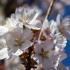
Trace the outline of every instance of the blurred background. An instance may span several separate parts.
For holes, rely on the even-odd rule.
[[[16,8],[23,5],[27,5],[26,4],[30,6],[35,5],[39,7],[43,12],[43,14],[45,14],[47,10],[49,5],[52,0],[0,0],[0,16],[3,16],[8,17],[12,14],[10,13],[14,13]],[[59,13],[64,17],[64,16],[68,16],[70,13],[70,0],[55,0],[55,2],[52,10],[51,17],[49,17],[49,19],[54,18],[55,20],[56,15]],[[54,17],[54,16],[55,16],[55,17]]]

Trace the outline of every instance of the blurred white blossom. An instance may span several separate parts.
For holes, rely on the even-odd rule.
[[[70,16],[68,16],[64,18],[62,22],[62,26],[64,30],[64,33],[67,39],[70,39]]]
[[[60,13],[62,13],[64,11],[64,7],[63,3],[59,2],[55,2],[54,5],[55,10],[56,10]]]
[[[51,36],[52,39],[48,40],[47,38],[45,41],[41,41],[41,42],[39,45],[38,43],[34,46],[37,46],[35,48],[36,56],[39,60],[39,63],[43,65],[44,69],[44,70],[48,69],[49,70],[54,70],[55,68],[55,64],[57,69],[59,62],[60,64],[60,61],[66,58],[66,55],[63,55],[65,54],[63,51],[65,47],[67,42],[66,38],[60,33],[62,32],[59,32],[59,28],[57,27],[61,24],[59,23],[58,22],[60,22],[60,21],[57,22],[57,21],[52,20],[50,26],[49,26],[51,33],[50,31],[49,37],[51,34],[52,38]],[[60,19],[59,15],[57,18],[59,17],[59,19]],[[64,53],[62,54],[61,55],[62,52]],[[60,56],[62,57],[59,57]]]
[[[26,28],[20,29],[22,28],[15,28],[15,29],[7,33],[5,36],[6,42],[7,40],[7,45],[10,50],[11,51],[13,51],[10,53],[16,53],[18,49],[21,49],[23,51],[32,45],[32,42],[29,41],[32,39],[32,31]]]
[[[60,0],[67,5],[70,5],[70,0]]]
[[[24,64],[23,66],[20,62],[20,61],[19,57],[15,56],[11,56],[11,58],[7,59],[5,63],[6,67],[7,70],[25,70]]]
[[[60,21],[60,15],[59,13],[57,17],[55,22],[54,20],[48,21],[47,17],[43,23],[40,19],[37,18],[40,16],[41,12],[37,7],[30,7],[32,8],[26,7],[20,7],[18,8],[17,8],[15,13],[11,15],[11,17],[6,20],[6,24],[4,26],[0,26],[0,48],[3,48],[5,45],[5,48],[3,49],[8,48],[6,50],[5,49],[6,53],[4,51],[4,49],[3,52],[1,52],[2,50],[0,52],[2,53],[0,55],[4,54],[3,53],[4,52],[7,56],[8,55],[10,56],[9,59],[6,60],[6,65],[8,69],[6,70],[20,70],[24,69],[25,70],[24,67],[25,66],[20,63],[19,55],[20,55],[26,51],[26,49],[27,49],[32,46],[34,45],[35,56],[33,56],[30,54],[35,61],[37,59],[38,64],[40,64],[41,69],[38,68],[40,67],[37,67],[37,70],[39,69],[40,70],[42,69],[45,70],[57,70],[57,68],[61,61],[67,57],[65,53],[64,54],[64,49],[66,46],[67,40],[65,36],[60,32],[59,27],[61,22]],[[46,37],[46,39],[42,41],[41,39],[38,43],[38,39],[34,44],[34,40],[32,41],[34,34],[33,36],[33,32],[32,30],[40,31],[43,30],[42,34]],[[27,55],[28,57],[28,53],[29,53],[27,50]],[[59,6],[58,9],[61,9]],[[3,40],[3,44],[2,42]],[[8,52],[7,50],[8,49]]]
[[[18,18],[21,24],[18,24],[19,26],[22,25],[20,26],[24,25],[30,29],[40,29],[42,24],[40,20],[37,20],[38,16],[40,16],[41,12],[38,8],[34,6],[35,7],[28,8],[30,7],[21,7],[17,8],[15,13],[15,17],[19,17],[18,16],[20,17]]]

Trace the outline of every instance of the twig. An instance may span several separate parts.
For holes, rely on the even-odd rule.
[[[41,29],[38,39],[38,41],[39,41],[43,32],[43,26],[46,19],[47,19],[51,12],[53,5],[55,0],[52,0],[48,9],[46,16]]]

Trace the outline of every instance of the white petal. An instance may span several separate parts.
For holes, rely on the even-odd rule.
[[[6,40],[4,39],[0,39],[0,49],[7,47]]]
[[[57,27],[57,22],[56,22],[53,20],[51,20],[50,28],[51,32],[51,34],[53,34],[58,30]]]
[[[23,44],[20,48],[23,52],[24,51],[33,45],[33,43],[29,41],[27,41],[24,43]]]
[[[49,23],[47,19],[44,21],[42,28],[43,26],[43,29],[45,29],[49,28]]]
[[[5,27],[4,26],[0,26],[0,36],[5,35],[9,30]]]
[[[0,50],[0,60],[5,59],[5,58],[8,59],[9,58],[8,53],[8,48],[4,48]]]
[[[23,51],[19,49],[12,55],[18,56],[22,54],[23,52]]]
[[[29,22],[29,24],[33,24],[36,19],[41,13],[40,12],[36,13],[36,14],[33,19]]]
[[[9,30],[10,31],[14,29],[15,27],[16,29],[16,25],[20,22],[19,21],[13,18],[8,18],[6,21],[6,23],[5,28],[6,26]]]
[[[67,58],[67,54],[63,52],[59,53],[61,54],[61,57],[60,62],[65,59]]]
[[[59,26],[61,22],[60,21],[61,16],[62,15],[58,14],[56,19],[57,25],[58,26]]]
[[[55,54],[58,54],[60,49],[56,46],[55,49]]]

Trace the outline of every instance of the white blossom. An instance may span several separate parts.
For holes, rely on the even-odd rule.
[[[32,45],[32,42],[30,41],[32,38],[32,31],[27,28],[23,29],[25,28],[21,29],[23,28],[16,28],[13,30],[8,32],[4,37],[6,39],[7,45],[9,49],[9,54],[11,54],[16,53],[18,49],[21,49],[23,51]]]
[[[69,38],[70,40],[70,16],[68,16],[64,18],[62,22],[62,25],[61,25],[63,28],[64,34],[68,40]]]
[[[11,17],[6,20],[6,24],[4,26],[0,26],[0,59],[9,58],[7,59],[6,60],[6,65],[8,69],[6,70],[23,70],[24,68],[24,64],[23,66],[20,62],[19,55],[23,54],[28,48],[34,45],[35,57],[32,53],[31,59],[32,58],[40,64],[39,68],[38,66],[37,69],[38,70],[42,69],[47,70],[56,70],[58,69],[58,65],[59,65],[61,61],[67,57],[65,53],[64,54],[64,49],[66,46],[67,40],[65,36],[60,32],[59,27],[61,22],[60,21],[60,15],[59,13],[57,17],[55,22],[54,20],[49,21],[47,20],[49,19],[45,18],[44,22],[40,22],[42,21],[38,19],[39,15],[40,17],[41,11],[37,9],[39,8],[34,7],[28,8],[30,7],[21,7],[17,8],[15,13],[11,15]],[[36,40],[34,44],[32,41],[33,37],[33,33],[32,28],[33,30],[37,30],[41,31],[40,30],[43,32],[40,32],[39,36],[40,37],[37,41]],[[40,39],[42,34],[46,37],[46,40],[42,41],[43,40],[39,40]],[[69,26],[69,22],[68,25],[65,26]],[[68,31],[67,27],[66,28]],[[59,7],[58,8],[59,10]]]
[[[5,63],[6,67],[6,70],[25,70],[24,64],[23,66],[20,62],[20,61],[19,57],[15,56],[11,56],[11,58],[7,59]]]
[[[70,0],[61,0],[64,4],[69,5],[70,5]]]
[[[18,18],[21,24],[17,24],[22,27],[22,25],[24,25],[30,29],[37,29],[37,30],[41,28],[42,24],[40,20],[37,20],[38,17],[41,13],[40,9],[39,11],[38,8],[34,7],[28,8],[30,7],[20,7],[16,9],[15,16],[21,16]]]
[[[55,70],[55,67],[57,70],[58,65],[60,62],[61,61],[67,57],[68,56],[64,55],[66,53],[63,52],[67,42],[66,36],[65,38],[59,31],[59,30],[58,26],[60,25],[59,21],[60,22],[58,18],[60,17],[58,15],[57,21],[59,22],[57,22],[53,20],[50,22],[52,22],[49,27],[51,32],[50,32],[49,36],[53,37],[52,38],[52,41],[50,38],[48,41],[47,37],[45,41],[40,41],[42,42],[38,44],[38,43],[34,46],[37,46],[35,48],[36,56],[39,60],[39,63],[43,65],[44,69],[44,70],[48,69],[49,70]],[[62,55],[62,53],[63,53],[63,54]],[[59,57],[60,56],[62,57]]]

